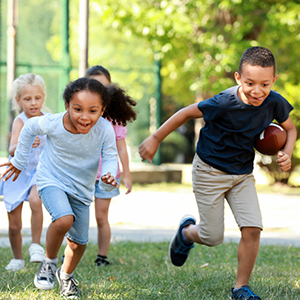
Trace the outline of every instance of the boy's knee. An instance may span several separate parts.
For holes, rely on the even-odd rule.
[[[200,238],[202,242],[206,245],[211,247],[216,246],[222,244],[222,243],[224,239],[224,232],[216,234],[217,233],[213,233],[206,235],[201,235],[201,232],[200,234]]]
[[[241,229],[242,237],[245,238],[253,240],[260,239],[261,229],[262,228],[254,227],[244,227],[242,228]]]

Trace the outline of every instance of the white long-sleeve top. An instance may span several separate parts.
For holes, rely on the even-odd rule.
[[[102,165],[103,174],[110,172],[112,176],[116,176],[118,168],[118,158],[115,134],[112,126],[110,122],[101,117],[87,134],[75,134],[71,133],[64,128],[63,121],[63,117],[66,112],[56,114],[50,114],[43,116],[30,118],[21,130],[15,155],[10,162],[19,170],[24,170],[27,166],[31,151],[32,144],[36,135],[47,135],[47,144],[40,157],[39,163],[37,167],[37,189],[40,190],[47,186],[56,186],[60,188],[70,195],[78,199],[88,205],[93,201],[94,190],[94,186],[97,175],[100,154],[103,160]],[[109,191],[116,187],[103,183],[100,179],[99,183],[102,189]]]

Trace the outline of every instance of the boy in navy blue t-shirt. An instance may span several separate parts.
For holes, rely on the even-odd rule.
[[[201,129],[193,163],[193,189],[197,203],[200,217],[200,224],[196,224],[194,216],[184,216],[181,221],[177,232],[170,244],[169,254],[172,263],[176,266],[182,266],[185,262],[190,251],[194,246],[194,242],[209,246],[215,246],[223,243],[224,229],[224,199],[226,199],[233,213],[241,232],[241,238],[238,249],[238,266],[236,283],[231,292],[232,299],[260,299],[250,288],[248,284],[259,249],[260,235],[262,228],[262,219],[255,186],[255,180],[253,175],[254,147],[259,134],[275,119],[287,132],[287,141],[284,147],[277,155],[277,163],[282,171],[288,171],[291,167],[291,158],[297,134],[296,129],[289,115],[293,107],[279,94],[271,89],[278,77],[275,73],[275,59],[270,50],[262,47],[253,47],[246,50],[243,54],[240,62],[239,71],[235,73],[235,79],[238,85],[230,88],[211,98],[197,104],[193,104],[180,110],[169,119],[154,133],[142,142],[139,149],[140,155],[143,160],[147,159],[151,162],[161,142],[166,136],[189,120],[203,117],[206,125]]]

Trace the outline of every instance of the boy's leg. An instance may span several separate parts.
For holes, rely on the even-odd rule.
[[[194,217],[190,216],[186,216],[182,218],[175,236],[171,242],[169,250],[171,261],[175,266],[182,266],[185,262],[190,251],[193,247],[194,242],[211,246],[219,245],[223,241],[224,231],[224,196],[226,192],[231,186],[232,178],[223,172],[219,171],[204,163],[196,154],[193,161],[193,189],[197,203],[200,217],[200,224],[196,226],[196,221]]]
[[[261,228],[251,227],[243,227],[241,230],[241,238],[238,249],[238,266],[236,284],[234,288],[236,289],[248,284],[258,253],[259,248]]]
[[[260,234],[263,227],[261,214],[258,200],[255,185],[255,180],[253,174],[249,174],[245,175],[234,175],[234,183],[232,189],[227,193],[226,198],[233,213],[236,221],[241,231],[241,238],[238,249],[238,268],[236,282],[235,286],[232,290],[232,299],[247,299],[251,296],[254,299],[261,299],[252,292],[248,285],[249,280],[258,254],[260,239]]]

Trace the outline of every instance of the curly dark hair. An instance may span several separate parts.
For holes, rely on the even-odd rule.
[[[241,74],[243,65],[247,64],[253,66],[269,67],[273,67],[274,69],[274,76],[275,74],[275,59],[272,53],[269,49],[262,47],[256,46],[258,47],[252,47],[245,50],[241,58],[239,66],[239,74]]]
[[[65,104],[69,104],[75,94],[81,91],[88,91],[99,94],[102,102],[103,108],[105,109],[103,117],[111,121],[114,125],[118,124],[126,127],[127,122],[131,122],[136,119],[136,114],[132,107],[136,105],[136,103],[123,89],[116,85],[110,85],[106,87],[97,80],[84,77],[76,80],[70,83],[66,88],[63,94]]]

